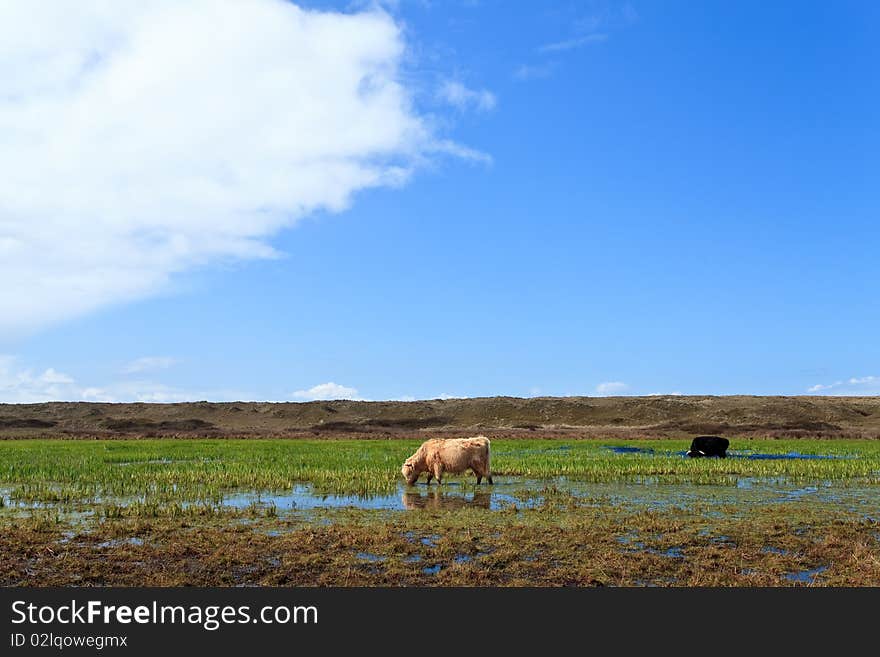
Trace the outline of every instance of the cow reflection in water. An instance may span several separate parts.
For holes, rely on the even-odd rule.
[[[415,492],[403,492],[402,497],[403,504],[406,510],[423,509],[446,509],[479,508],[489,509],[491,494],[484,492],[474,492],[471,496],[461,495],[449,495],[436,489],[428,491],[425,495]]]

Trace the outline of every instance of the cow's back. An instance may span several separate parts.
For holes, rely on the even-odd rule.
[[[457,472],[463,471],[468,468],[475,462],[485,462],[488,456],[489,446],[489,440],[483,437],[475,437],[477,438],[447,439],[438,445],[437,454],[446,470]]]

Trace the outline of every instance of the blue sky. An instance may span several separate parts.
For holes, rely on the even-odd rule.
[[[180,31],[180,59],[153,50],[143,32],[151,17],[77,12],[82,39],[36,58],[24,43],[3,62],[32,62],[52,93],[28,82],[0,97],[16,135],[33,135],[41,159],[0,158],[0,169],[19,177],[0,190],[0,259],[7,238],[7,318],[0,335],[0,401],[75,399],[164,401],[343,397],[395,399],[504,395],[689,394],[880,394],[880,233],[878,83],[880,8],[872,2],[408,2],[383,6],[306,2],[307,17],[269,36],[265,16],[241,16],[234,43],[248,53],[248,39],[269,45],[255,71],[308,72],[257,89],[244,58],[191,60],[186,49],[203,38],[203,13],[172,16]],[[62,136],[33,117],[66,117],[85,105],[91,121],[71,124]],[[38,62],[66,62],[78,51],[92,54],[66,78]],[[178,61],[189,61],[198,80],[217,78],[217,85],[191,92]],[[302,109],[325,97],[332,108],[351,101],[344,113]],[[22,2],[12,23],[41,25]],[[280,17],[292,16],[292,4],[259,0]],[[271,39],[316,45],[286,51]],[[131,92],[138,74],[151,83]],[[337,80],[359,85],[351,95]],[[364,87],[381,90],[363,101]]]

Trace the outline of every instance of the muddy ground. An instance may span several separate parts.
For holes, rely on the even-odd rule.
[[[510,509],[499,512],[480,509],[379,513],[350,509],[303,517],[220,516],[203,518],[108,519],[90,526],[36,517],[24,521],[0,523],[0,586],[186,586],[880,586],[880,529],[876,520],[853,514],[827,513],[815,505],[773,505],[743,515],[732,509],[720,515],[685,509],[630,511],[581,507],[562,497],[536,509]]]

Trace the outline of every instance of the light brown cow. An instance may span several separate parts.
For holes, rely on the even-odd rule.
[[[428,473],[427,483],[430,484],[432,478],[436,478],[439,485],[445,472],[460,474],[469,469],[475,474],[479,485],[483,477],[487,477],[489,485],[493,483],[490,467],[490,440],[484,436],[456,439],[432,439],[424,442],[414,454],[406,460],[402,467],[401,472],[409,485],[413,485],[424,471]]]

